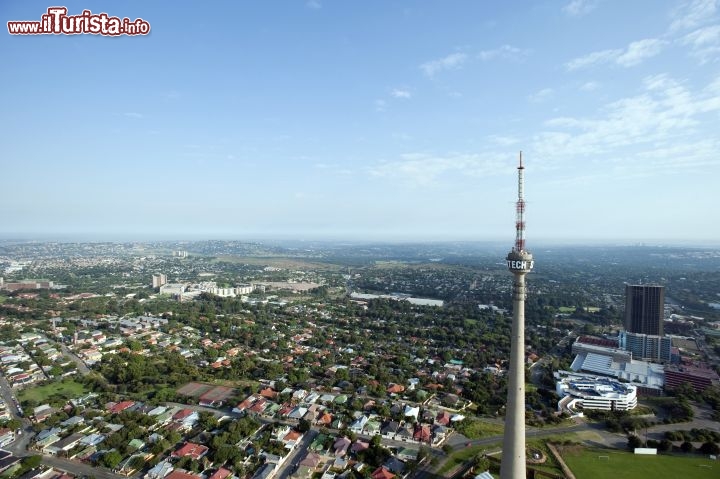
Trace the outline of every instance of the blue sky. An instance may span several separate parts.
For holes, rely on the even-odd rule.
[[[517,155],[523,149],[526,167],[527,233],[530,250],[534,241],[718,241],[720,226],[715,213],[720,173],[720,0],[674,1],[433,1],[101,2],[62,2],[73,15],[84,10],[150,22],[150,36],[12,36],[4,26],[8,20],[38,20],[51,4],[32,1],[7,1],[0,3],[2,68],[0,79],[0,234],[140,238],[323,238],[393,240],[513,240]]]

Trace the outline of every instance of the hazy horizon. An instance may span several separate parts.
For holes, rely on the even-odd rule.
[[[496,248],[511,248],[514,244],[514,238],[467,238],[457,237],[435,238],[427,236],[423,237],[337,236],[295,235],[291,234],[281,235],[227,235],[223,236],[191,235],[116,235],[83,233],[63,234],[48,233],[44,234],[22,234],[0,233],[0,242],[5,242],[110,243],[170,243],[218,241],[277,244],[288,243],[311,243],[345,245],[402,245],[463,244],[486,245]],[[666,239],[657,239],[650,241],[644,241],[640,239],[619,238],[613,239],[595,240],[576,238],[537,238],[527,244],[530,251],[560,246],[577,247],[665,247],[720,248],[720,239],[704,241],[698,240]]]

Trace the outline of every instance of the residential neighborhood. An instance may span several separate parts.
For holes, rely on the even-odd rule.
[[[10,475],[69,473],[77,477],[92,469],[110,479],[121,477],[221,479],[230,478],[407,478],[456,470],[466,476],[497,468],[507,386],[509,306],[501,298],[508,292],[507,279],[492,271],[492,261],[474,273],[473,287],[447,304],[409,302],[402,298],[429,296],[428,285],[438,284],[435,295],[448,295],[466,281],[467,270],[406,270],[393,266],[369,267],[355,271],[218,262],[196,253],[185,256],[139,253],[135,246],[99,262],[96,249],[71,267],[64,263],[24,261],[14,276],[30,270],[37,277],[58,277],[51,290],[49,281],[26,282],[47,289],[13,290],[0,296],[0,359],[2,399],[0,406],[0,447],[12,452],[7,461]],[[610,338],[618,318],[619,295],[601,295],[601,287],[589,282],[587,299],[604,305],[596,310],[549,306],[531,310],[524,356],[528,383],[526,424],[545,436],[557,431],[583,430],[598,415],[591,409],[610,410],[618,392],[633,392],[625,409],[643,411],[656,422],[686,420],[692,407],[683,399],[676,408],[642,401],[647,391],[674,394],[653,382],[654,390],[637,378],[641,367],[661,373],[666,366],[627,359]],[[687,328],[706,327],[711,342],[714,322],[685,314],[675,305],[664,309],[667,330],[685,333],[673,354],[683,362],[669,365],[679,385],[692,363],[710,359],[713,351]],[[217,284],[225,289],[184,298],[160,292],[163,274],[179,284]],[[693,382],[697,390],[694,407],[712,407],[701,400],[715,387],[708,369]],[[67,281],[66,276],[76,268],[98,268],[100,285]],[[376,290],[386,284],[408,291],[391,298],[349,295],[351,289]],[[536,287],[555,302],[569,301],[550,279]],[[636,386],[622,386],[623,371],[633,371]],[[591,388],[602,388],[603,401],[587,399]],[[638,428],[640,419],[622,418],[626,428]],[[700,422],[694,430],[706,431],[706,440],[715,432]],[[558,373],[568,374],[572,382],[562,388]],[[598,366],[605,357],[613,359],[619,366]],[[588,374],[611,374],[619,367],[615,380]],[[234,285],[242,289],[239,295],[224,294]],[[659,431],[652,440],[660,442],[665,432]],[[584,371],[565,372],[580,364]],[[682,444],[668,440],[672,450]],[[535,455],[551,458],[549,450]],[[707,447],[696,441],[695,450]]]

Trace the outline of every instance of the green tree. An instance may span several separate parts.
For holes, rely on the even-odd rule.
[[[664,440],[661,440],[658,446],[658,450],[662,452],[669,452],[671,451],[673,446],[671,441],[667,439],[662,439]]]
[[[42,456],[38,455],[31,455],[33,456],[28,456],[22,459],[22,465],[29,470],[35,469],[35,468],[39,467],[42,462]]]
[[[5,427],[14,430],[20,429],[22,427],[22,423],[20,420],[16,419],[10,419],[12,420],[8,420],[5,424]]]
[[[300,419],[299,424],[298,422],[297,430],[302,433],[304,433],[310,430],[311,426],[311,424],[308,420],[304,419]]]
[[[476,455],[473,460],[473,466],[476,473],[480,473],[489,470],[490,466],[490,462],[488,458],[484,455]]]
[[[636,447],[637,448],[643,447],[643,441],[637,436],[633,434],[632,434],[628,436],[628,443],[627,445],[629,450],[633,451]]]
[[[103,455],[100,461],[101,465],[110,469],[115,469],[123,459],[122,455],[116,450],[111,450]]]
[[[720,454],[720,447],[717,443],[710,441],[705,441],[698,450],[702,453],[709,455],[715,455]]]
[[[199,412],[199,424],[201,428],[205,431],[209,431],[213,430],[217,426],[218,422],[217,417],[212,412],[204,411]]]

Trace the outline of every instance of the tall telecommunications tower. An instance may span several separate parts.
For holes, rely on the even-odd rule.
[[[518,198],[516,204],[516,238],[514,246],[506,257],[508,269],[514,276],[513,301],[513,315],[511,335],[511,352],[509,368],[509,376],[501,468],[501,479],[526,479],[525,424],[524,329],[524,306],[526,294],[525,275],[531,271],[534,265],[532,254],[525,250],[525,224],[524,220],[525,204],[523,192],[523,175],[522,152],[520,152],[518,171]]]

